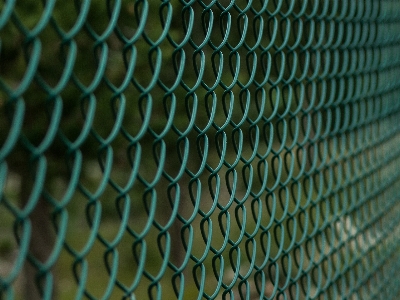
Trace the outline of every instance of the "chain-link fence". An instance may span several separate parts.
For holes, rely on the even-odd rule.
[[[3,0],[0,8],[0,299],[398,299],[400,295],[400,65],[400,2],[388,0],[172,0],[168,1],[128,0],[23,1]]]

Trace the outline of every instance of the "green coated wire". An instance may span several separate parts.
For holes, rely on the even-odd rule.
[[[217,1],[79,0],[64,3],[52,1],[34,2],[3,1],[0,5],[0,262],[0,298],[20,299],[28,295],[34,299],[269,299],[397,299],[400,294],[398,270],[400,263],[400,100],[400,8],[398,2],[387,0],[325,0]]]

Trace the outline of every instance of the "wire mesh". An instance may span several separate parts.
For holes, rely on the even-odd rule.
[[[22,1],[8,0],[0,5],[0,299],[397,299],[400,295],[400,100],[400,3],[388,0],[246,0],[166,1],[128,0]]]

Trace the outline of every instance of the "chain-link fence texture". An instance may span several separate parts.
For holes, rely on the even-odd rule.
[[[400,299],[400,2],[392,0],[81,0],[70,1],[2,0],[0,9],[0,299],[384,299]]]

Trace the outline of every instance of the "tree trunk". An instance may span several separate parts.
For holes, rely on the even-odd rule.
[[[50,209],[49,204],[42,195],[38,201],[36,206],[29,216],[29,219],[31,223],[31,237],[29,247],[29,253],[35,257],[39,261],[43,263],[47,260],[51,253],[54,243],[54,238],[55,234],[51,228]],[[38,279],[38,268],[28,261],[25,262],[24,269],[24,299],[36,300],[37,299],[43,299],[43,290],[40,289],[45,285]],[[22,206],[26,205],[32,190],[33,182],[29,169],[25,169],[22,175],[22,182],[21,201]],[[53,288],[51,299],[55,299],[56,295],[54,285]]]

